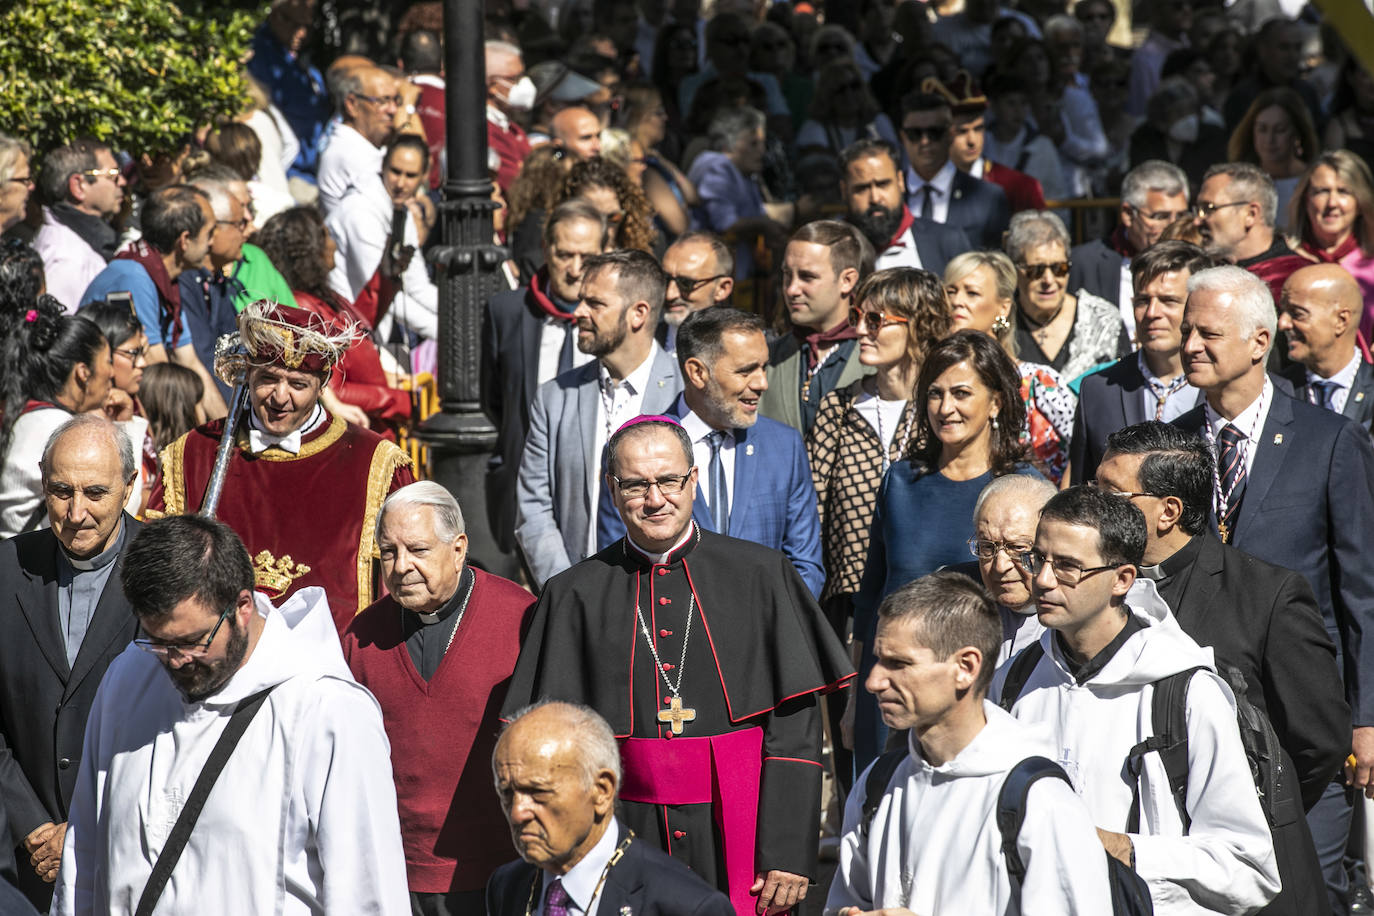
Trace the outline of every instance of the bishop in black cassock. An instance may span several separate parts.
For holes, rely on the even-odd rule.
[[[588,704],[606,718],[623,744],[622,818],[641,837],[658,845],[729,895],[740,916],[755,912],[750,886],[765,878],[761,899],[779,912],[798,898],[773,893],[771,880],[815,879],[820,810],[822,723],[817,698],[853,678],[853,669],[811,593],[784,554],[749,542],[701,531],[691,520],[696,478],[690,441],[672,418],[636,419],[617,432],[607,449],[608,480],[629,535],[546,583],[508,691],[503,718],[542,698]]]

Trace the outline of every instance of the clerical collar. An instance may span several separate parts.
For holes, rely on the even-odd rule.
[[[697,525],[693,521],[679,539],[668,551],[661,553],[652,552],[637,545],[627,534],[626,543],[652,565],[668,565],[678,558],[673,555],[680,552],[685,553],[689,543],[694,544],[697,536]]]
[[[250,410],[249,449],[254,455],[273,447],[280,449],[294,455],[299,453],[304,436],[314,431],[325,422],[327,415],[321,404],[317,402],[307,421],[298,428],[283,436],[276,436],[263,429],[255,413]]]
[[[58,543],[59,552],[63,559],[76,571],[83,572],[99,569],[113,562],[122,549],[127,533],[127,528],[121,518],[118,523],[118,531],[106,549],[96,556],[89,559],[79,559],[70,554],[62,544]]]
[[[1101,672],[1134,633],[1146,627],[1128,608],[1124,608],[1127,616],[1122,630],[1101,650],[1092,658],[1079,664],[1072,656],[1061,634],[1056,632],[1055,637],[1058,642],[1064,664],[1078,685],[1082,685]]]
[[[469,598],[475,582],[475,576],[470,567],[465,567],[460,574],[459,582],[454,594],[435,613],[414,613],[415,618],[423,625],[432,625],[444,621],[465,604]]]

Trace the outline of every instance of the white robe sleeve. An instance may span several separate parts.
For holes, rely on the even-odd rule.
[[[1133,835],[1138,873],[1146,879],[1156,900],[1177,898],[1180,889],[1200,907],[1223,913],[1238,914],[1254,912],[1272,900],[1281,887],[1269,827],[1258,800],[1237,727],[1234,708],[1215,675],[1200,674],[1193,677],[1186,697],[1189,773],[1186,806],[1192,822],[1187,836]],[[1147,759],[1147,775],[1163,778],[1163,768],[1157,759]],[[1171,807],[1173,803],[1167,786],[1150,794]],[[1149,810],[1142,814],[1142,823],[1148,823]]]
[[[88,719],[83,742],[83,752],[70,805],[61,863],[50,913],[54,916],[86,916],[97,912],[94,897],[96,876],[100,868],[101,845],[99,833],[99,799],[106,776],[101,734],[105,708],[104,699],[112,692],[103,689],[98,691]],[[102,687],[112,679],[109,671]]]
[[[859,829],[866,792],[866,785],[871,764],[855,781],[845,805],[839,855],[839,864],[831,884],[824,908],[824,916],[834,916],[840,909],[852,906],[866,912],[873,909],[873,888],[867,856],[867,844]]]
[[[1033,785],[1028,793],[1025,816],[1017,841],[1017,847],[1026,871],[1020,897],[1020,913],[1024,916],[1090,916],[1112,912],[1111,893],[1107,878],[1106,854],[1085,804],[1068,783],[1058,778],[1042,778]]]
[[[311,833],[310,852],[323,911],[407,916],[411,911],[389,747],[377,701],[360,685],[326,677],[316,684],[318,704],[300,720],[311,728],[299,747],[300,788]]]

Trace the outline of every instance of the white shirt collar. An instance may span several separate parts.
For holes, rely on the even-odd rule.
[[[955,176],[956,168],[951,160],[947,160],[940,170],[927,182],[912,170],[916,183],[913,189],[909,189],[908,194],[913,192],[928,184],[943,196],[947,196],[951,191]]]
[[[494,124],[503,131],[509,131],[510,120],[506,115],[493,105],[489,104],[486,107],[486,117],[488,121]]]
[[[1306,374],[1309,385],[1314,382],[1319,381],[1333,382],[1339,387],[1345,389],[1351,389],[1361,360],[1361,354],[1357,347],[1349,363],[1330,378],[1323,378],[1308,368]]]
[[[1204,401],[1206,415],[1214,431],[1218,433],[1228,425],[1235,425],[1237,429],[1247,434],[1253,429],[1256,440],[1259,434],[1261,424],[1256,420],[1262,407],[1273,401],[1273,384],[1266,373],[1262,392],[1251,403],[1232,420],[1227,420],[1217,413],[1208,402]]]
[[[619,842],[619,824],[613,819],[592,849],[561,878],[563,887],[570,899],[570,907],[575,907],[578,912],[585,914],[590,911],[600,878]],[[543,898],[554,877],[545,871],[541,892],[541,910]]]
[[[970,176],[981,180],[984,178],[985,166],[985,160],[981,157],[975,160],[969,170]]]
[[[695,521],[688,525],[686,530],[676,543],[663,553],[653,553],[639,546],[627,535],[626,539],[630,546],[655,565],[664,565],[668,563],[671,554],[682,547],[692,535],[695,528]]]
[[[661,349],[656,340],[652,343],[649,353],[639,366],[625,377],[619,385],[627,388],[631,395],[640,394],[646,390],[652,371],[653,363]],[[610,375],[603,362],[598,361],[598,378],[603,391],[612,387]]]
[[[321,405],[317,402],[307,421],[299,427],[284,436],[275,436],[262,429],[256,416],[250,410],[249,451],[255,455],[273,447],[280,449],[294,455],[299,454],[303,436],[313,431],[323,423],[326,417],[326,413]]]
[[[709,426],[704,420],[693,411],[689,411],[686,415],[681,418],[681,424],[693,443],[703,441],[712,433],[716,431],[713,427]],[[733,430],[726,428],[725,432],[727,440],[733,440]]]

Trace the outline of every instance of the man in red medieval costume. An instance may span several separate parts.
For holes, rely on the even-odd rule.
[[[336,363],[353,340],[354,329],[334,326],[310,311],[261,301],[248,306],[240,316],[239,334],[247,359],[248,409],[239,417],[216,515],[240,535],[253,559],[257,588],[276,602],[303,586],[323,586],[339,632],[379,595],[374,523],[388,493],[414,481],[406,454],[393,443],[328,413],[319,398]],[[226,421],[216,420],[192,430],[162,451],[162,478],[150,497],[149,516],[190,514],[200,511]],[[312,499],[310,511],[300,511],[302,498],[327,493],[328,499]]]
[[[503,719],[541,697],[587,704],[606,717],[622,744],[624,783],[620,794],[623,820],[642,838],[656,844],[728,894],[738,914],[779,913],[800,903],[815,876],[822,773],[819,695],[845,684],[854,672],[807,586],[782,552],[701,530],[691,520],[697,477],[691,440],[673,417],[641,417],[626,424],[611,437],[605,453],[606,478],[628,536],[549,581],[538,604],[503,707]]]

